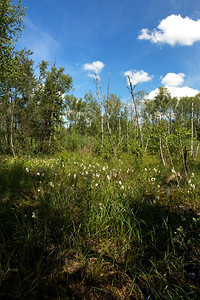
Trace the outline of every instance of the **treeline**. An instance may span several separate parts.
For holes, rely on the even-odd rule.
[[[106,91],[106,96],[102,89],[99,77],[94,73],[94,82],[96,89],[96,96],[89,91],[83,98],[79,99],[69,94],[72,89],[72,77],[64,72],[64,68],[58,68],[54,62],[51,66],[48,62],[42,61],[35,69],[34,62],[31,58],[32,52],[26,49],[15,51],[15,43],[18,39],[23,29],[23,18],[25,14],[25,9],[22,5],[22,1],[18,0],[17,5],[12,4],[11,0],[1,0],[0,5],[0,130],[0,153],[17,155],[22,154],[34,154],[42,153],[47,154],[63,150],[74,150],[82,148],[102,154],[108,157],[112,155],[117,158],[121,152],[133,153],[140,156],[147,152],[151,154],[159,152],[164,165],[171,155],[178,152],[182,155],[183,147],[187,147],[193,157],[198,154],[198,142],[200,135],[200,93],[194,97],[172,98],[166,88],[160,87],[158,95],[152,100],[146,100],[144,92],[135,93],[135,86],[132,86],[130,78],[127,78],[127,86],[130,92],[130,99],[129,103],[123,103],[119,97]]]

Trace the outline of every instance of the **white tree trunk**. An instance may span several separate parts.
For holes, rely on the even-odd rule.
[[[191,117],[191,157],[194,157],[194,104],[192,101],[192,110],[191,114],[192,112]]]

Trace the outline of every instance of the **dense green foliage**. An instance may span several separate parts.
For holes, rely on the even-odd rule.
[[[68,94],[72,88],[72,77],[64,73],[64,68],[56,66],[54,62],[50,67],[48,62],[43,61],[36,67],[40,70],[35,73],[34,63],[31,58],[32,52],[26,49],[19,51],[15,51],[15,44],[23,28],[23,19],[25,11],[20,0],[16,6],[7,0],[0,3],[1,13],[0,29],[1,35],[0,54],[1,58],[0,71],[0,133],[1,137],[0,146],[0,152],[4,154],[10,154],[14,156],[22,154],[53,153],[63,150],[86,148],[91,151],[101,154],[108,158],[112,156],[119,157],[122,152],[135,153],[140,156],[147,152],[151,154],[158,153],[165,165],[165,160],[169,160],[169,151],[164,151],[168,142],[172,157],[177,151],[181,152],[185,146],[191,148],[191,156],[195,157],[198,151],[198,144],[200,124],[199,109],[200,95],[191,98],[185,97],[179,100],[171,97],[166,88],[159,88],[159,93],[153,100],[146,100],[144,92],[135,93],[130,81],[128,85],[132,100],[126,104],[114,94],[107,92],[107,96],[104,95],[98,75],[94,73],[94,81],[96,86],[97,100],[90,92],[78,99],[72,95]],[[80,140],[79,145],[76,138],[79,134],[87,141],[87,145]]]

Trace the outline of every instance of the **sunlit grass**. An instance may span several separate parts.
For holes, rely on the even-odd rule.
[[[1,281],[0,298],[26,298],[37,299],[41,297],[49,299],[73,299],[72,296],[78,299],[144,299],[198,299],[200,295],[199,285],[200,243],[200,212],[199,200],[200,182],[198,173],[193,169],[189,175],[189,183],[182,181],[179,187],[167,188],[166,179],[172,169],[163,169],[155,159],[144,158],[140,164],[132,158],[121,158],[118,164],[114,161],[108,161],[86,154],[67,153],[58,157],[46,158],[14,158],[3,157],[0,169],[0,268]]]

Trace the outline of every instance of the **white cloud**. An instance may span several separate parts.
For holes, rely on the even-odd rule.
[[[184,81],[185,74],[183,73],[177,73],[179,74],[173,73],[169,73],[163,78],[162,79],[162,84],[173,87],[176,87],[182,85]]]
[[[199,93],[200,93],[200,91],[196,89],[189,88],[188,86],[181,87],[165,86],[168,90],[172,97],[177,97],[179,100],[182,97],[189,96],[187,97],[192,97]],[[148,94],[147,99],[154,99],[155,96],[159,93],[159,89],[158,88],[152,91]]]
[[[176,97],[179,99],[182,97],[189,96],[187,97],[192,97],[199,93],[200,93],[200,91],[199,90],[188,87],[189,86],[179,87],[179,86],[183,84],[185,75],[184,73],[167,73],[162,79],[162,83],[171,95],[172,97]],[[155,96],[159,93],[159,89],[157,87],[156,89],[152,91],[148,94],[146,98],[149,99],[154,99]]]
[[[195,42],[200,41],[200,18],[196,21],[191,19],[188,17],[182,18],[181,15],[176,15],[172,14],[161,21],[157,28],[152,31],[146,28],[142,29],[140,35],[137,37],[141,40],[150,40],[154,43],[162,44],[166,43],[172,46],[177,44],[182,45],[193,45]]]
[[[87,63],[83,65],[84,70],[87,70],[93,72],[95,74],[99,74],[102,70],[104,67],[105,66],[103,62],[99,61],[95,61],[91,63],[92,64]],[[91,76],[91,74],[88,75]]]
[[[129,77],[132,84],[132,85],[136,85],[141,82],[146,82],[152,79],[153,77],[148,75],[148,73],[142,70],[138,71],[134,71],[130,70],[124,73],[124,76]]]

